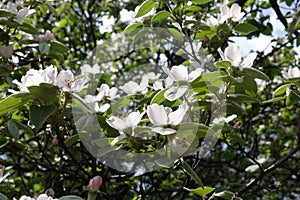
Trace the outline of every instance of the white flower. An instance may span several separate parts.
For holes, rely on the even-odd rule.
[[[2,57],[7,58],[11,57],[11,56],[13,53],[13,47],[11,45],[5,46],[7,45],[0,45],[0,56],[4,56]]]
[[[95,74],[99,74],[100,72],[100,66],[98,65],[94,65],[92,68],[90,65],[86,64],[85,63],[82,67],[81,65],[80,72],[81,70],[81,75]]]
[[[235,44],[229,44],[229,46],[225,48],[224,54],[219,47],[218,51],[223,61],[228,61],[234,66],[239,66],[242,68],[248,68],[252,66],[255,59],[256,59],[257,53],[252,53],[248,54],[242,61],[241,51],[239,46]]]
[[[21,79],[21,82],[17,81],[18,80],[13,80],[13,83],[19,86],[20,88],[20,92],[29,92],[28,87],[33,86],[37,86],[41,84],[39,83],[45,82],[44,77],[42,76],[40,71],[34,69],[30,69]],[[15,93],[14,91],[13,93]]]
[[[29,9],[27,8],[23,8],[18,11],[17,6],[17,4],[9,2],[8,3],[6,7],[6,10],[11,13],[16,14],[16,21],[21,24],[23,23],[23,21],[26,17],[29,11]]]
[[[57,68],[53,67],[54,66],[50,66],[48,67],[44,70],[41,70],[41,74],[44,79],[45,82],[54,84],[55,86],[56,84],[57,75],[58,71],[57,73]]]
[[[85,96],[84,101],[86,103],[87,107],[88,107],[92,110],[89,110],[93,113],[103,113],[107,111],[110,107],[110,104],[107,103],[103,105],[99,105],[98,101],[97,103],[97,98],[98,97],[94,96],[88,94],[88,95]]]
[[[57,200],[59,199],[54,199],[46,194],[42,194],[38,196],[36,200]]]
[[[24,196],[21,196],[19,200],[34,200],[34,199],[28,196],[22,195]]]
[[[106,121],[112,128],[116,129],[121,133],[123,133],[124,130],[130,128],[133,130],[138,125],[142,118],[144,114],[145,113],[140,113],[138,110],[137,112],[133,112],[128,115],[128,116],[123,119],[121,119],[117,117],[113,116],[106,120]]]
[[[57,77],[57,86],[63,90],[64,91],[71,91],[71,86],[74,81],[74,77],[73,73],[69,70],[64,70],[60,72]]]
[[[241,12],[241,8],[238,4],[234,3],[230,8],[226,5],[221,6],[220,10],[221,12],[220,21],[224,22],[225,21],[229,19],[236,22],[240,21],[245,14],[244,12]]]
[[[102,84],[100,87],[100,88],[97,89],[99,92],[97,96],[97,100],[100,101],[104,98],[102,97],[108,97],[109,100],[113,100],[120,97],[119,96],[118,94],[117,96],[118,89],[116,87],[108,88],[110,87],[106,84]]]
[[[141,83],[139,84],[133,81],[129,81],[129,82],[124,84],[124,86],[120,86],[120,89],[127,93],[129,95],[134,95],[139,92],[141,92],[143,94],[147,92],[148,80],[148,78],[145,74],[142,78]]]
[[[285,71],[282,72],[284,78],[286,79],[295,78],[299,78],[300,76],[300,71],[298,67],[293,67],[295,68],[289,67],[288,71],[287,72]]]
[[[184,81],[189,82],[191,82],[201,75],[201,74],[203,70],[201,69],[197,69],[193,71],[190,73],[188,73],[188,69],[187,67],[182,65],[177,65],[179,66],[173,66],[170,71],[168,68],[164,67],[163,66],[163,70],[173,81],[178,82]]]
[[[147,106],[147,114],[149,118],[151,123],[157,126],[170,125],[177,125],[181,123],[188,109],[188,105],[185,103],[181,105],[180,105],[177,110],[172,112],[171,108],[165,107],[162,105],[154,104]]]
[[[42,83],[47,83],[51,84],[56,85],[57,81],[57,70],[55,67],[51,66],[50,66],[43,70],[39,70],[31,69],[21,78],[21,82],[20,82],[17,80],[13,80],[13,83],[19,86],[20,88],[20,92],[29,92],[28,87],[33,86],[38,86]],[[17,93],[19,92],[12,90],[8,90],[12,93]]]
[[[187,85],[181,85],[177,87],[172,87],[165,92],[164,95],[165,98],[170,101],[174,101],[178,99],[184,95],[188,90],[189,86]]]
[[[170,75],[170,78],[176,82],[185,81],[189,80],[188,79],[188,71],[187,67],[186,67],[182,65],[177,65],[179,66],[173,66],[170,71],[168,68],[164,67],[163,66],[163,70],[169,77]]]
[[[174,81],[168,76],[166,79],[162,79],[155,81],[153,85],[153,89],[157,91],[158,90],[163,90],[163,89],[171,87],[173,85]]]

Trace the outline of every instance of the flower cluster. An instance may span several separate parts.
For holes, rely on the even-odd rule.
[[[244,12],[241,12],[241,7],[236,3],[234,3],[230,8],[226,5],[222,5],[220,8],[220,13],[217,18],[216,18],[212,16],[205,22],[208,26],[216,26],[225,22],[227,22],[230,20],[235,22],[239,22],[245,14]]]

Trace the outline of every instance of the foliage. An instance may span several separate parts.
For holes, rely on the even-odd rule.
[[[44,196],[62,199],[264,199],[299,199],[300,187],[296,184],[299,177],[300,141],[300,122],[299,118],[300,84],[299,56],[296,50],[300,44],[300,9],[299,1],[250,1],[222,2],[211,0],[116,1],[72,0],[66,1],[20,0],[15,2],[5,1],[0,2],[0,92],[2,96],[0,103],[0,166],[0,199],[28,199],[24,195],[40,198]],[[119,166],[120,171],[113,167],[120,153],[123,160],[132,160],[136,163],[144,163],[143,159],[130,157],[137,153],[149,155],[148,159],[163,146],[159,158],[155,160],[153,169],[142,173],[133,167]],[[269,51],[252,52],[245,56],[241,52],[248,47],[236,45],[233,40],[237,37],[251,40],[260,36],[274,36]],[[278,20],[285,28],[284,36],[277,36],[271,23],[268,9],[274,10]],[[111,30],[102,28],[107,19],[115,19]],[[128,45],[121,37],[126,37],[132,46]],[[130,15],[131,19],[127,21],[123,18]],[[143,74],[133,73],[139,69]],[[149,34],[157,39],[149,39]]]

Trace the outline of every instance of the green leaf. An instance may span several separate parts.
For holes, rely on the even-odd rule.
[[[53,52],[58,52],[62,54],[68,52],[69,49],[63,44],[61,42],[55,41],[53,41],[49,44],[51,45],[50,48],[50,53]]]
[[[156,4],[155,5],[155,1],[151,0],[146,0],[148,1],[143,2],[136,15],[135,14],[135,18],[137,18],[145,15],[149,12],[154,8]]]
[[[247,23],[241,23],[237,25],[234,28],[234,30],[238,33],[242,34],[243,35],[247,35],[258,30],[259,29],[255,26],[251,24]]]
[[[177,29],[173,28],[168,28],[168,30],[169,30],[171,35],[172,35],[175,40],[179,41],[183,41],[185,37],[185,36],[181,31],[180,33]]]
[[[164,93],[168,90],[166,89],[159,91],[152,99],[150,103],[150,105],[157,103],[155,104],[162,104],[165,100],[166,102],[165,96],[164,98]]]
[[[138,28],[139,27],[143,26],[143,24],[141,23],[134,23],[129,25],[124,29],[125,34],[126,33],[129,33],[134,30]]]
[[[7,114],[7,113],[16,111],[18,108],[22,106],[30,100],[33,99],[33,95],[32,95],[29,93],[18,93],[20,94],[15,94],[11,95],[0,101],[0,115]]]
[[[221,192],[215,193],[214,194],[215,197],[220,197],[226,200],[232,200],[234,196],[234,193],[230,191],[229,191],[226,190]]]
[[[200,5],[208,3],[212,1],[213,0],[192,0],[190,1],[194,4],[200,4]]]
[[[32,129],[25,125],[15,120],[14,121],[17,125],[20,131],[21,130],[22,130],[26,133],[31,137],[35,136],[34,135],[34,133]]]
[[[44,106],[31,105],[30,108],[30,110],[29,117],[32,123],[36,128],[38,131],[46,121],[56,110],[56,106],[52,105]]]
[[[17,125],[13,120],[9,120],[7,123],[7,126],[10,133],[12,137],[16,140],[20,139],[19,138],[19,129]]]
[[[57,86],[47,83],[42,83],[38,86],[32,86],[28,87],[28,89],[32,95],[39,99],[44,103],[47,104],[51,104],[55,103],[58,104],[60,100],[60,96],[59,89]]]
[[[259,167],[256,163],[255,165],[251,165],[246,168],[245,171],[249,173],[253,173],[259,170]]]
[[[171,13],[167,11],[161,11],[157,13],[152,17],[151,22],[152,20],[152,24],[153,23],[157,21],[159,21],[167,18],[171,16]]]
[[[287,99],[286,98],[285,96],[281,97],[278,97],[271,99],[268,100],[263,102],[264,104],[269,103],[273,103],[283,100]]]
[[[49,2],[45,2],[46,5],[53,15],[58,16],[58,14],[56,10]]]
[[[230,114],[235,114],[242,115],[247,113],[247,111],[243,108],[245,107],[243,107],[234,101],[228,100],[228,104],[226,104],[227,113]]]
[[[204,187],[202,182],[198,175],[197,174],[187,162],[182,159],[181,158],[183,168],[188,175],[197,183],[202,187]]]
[[[24,32],[35,35],[39,34],[39,32],[35,27],[28,23],[24,22],[22,23],[24,24],[19,25],[20,30],[22,30]]]
[[[270,80],[268,76],[264,73],[254,68],[244,68],[243,71],[249,74],[255,78],[261,79],[262,80],[266,80],[266,81]]]
[[[224,68],[226,69],[231,67],[232,66],[230,62],[228,61],[218,61],[213,64],[216,66],[216,67],[221,69]]]
[[[185,187],[183,189],[187,190],[188,191],[198,195],[202,197],[204,197],[215,190],[216,189],[211,187],[205,186],[204,187],[200,187],[195,189],[189,189]]]
[[[70,137],[64,142],[67,147],[70,147],[77,142],[78,142],[79,137],[78,133],[77,135],[74,135]]]
[[[0,17],[16,17],[16,14],[6,11],[8,10],[0,9]]]
[[[61,197],[60,196],[59,200],[84,200],[82,198],[75,195],[69,195]]]
[[[8,199],[4,194],[0,193],[0,199],[3,200],[8,200]]]
[[[284,85],[283,85],[278,88],[274,91],[273,96],[276,97],[280,96],[286,93],[286,89],[291,87],[293,84],[286,84]]]
[[[286,99],[286,106],[289,106],[299,103],[300,99],[300,95],[293,91],[290,91]]]
[[[45,42],[41,43],[39,45],[39,50],[41,54],[43,54],[47,53],[50,49],[50,44]]]
[[[258,102],[260,101],[256,98],[243,94],[229,94],[228,97],[228,99],[238,102],[247,103],[253,103]]]

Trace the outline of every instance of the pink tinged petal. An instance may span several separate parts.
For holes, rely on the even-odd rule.
[[[185,94],[188,89],[188,86],[186,85],[182,85],[178,87],[172,87],[165,92],[164,95],[165,98],[170,101],[174,101],[180,98]]]
[[[247,68],[252,67],[253,63],[257,56],[257,53],[251,53],[246,57],[244,58],[241,64],[242,69],[243,68]]]
[[[141,120],[142,116],[139,112],[133,112],[131,113],[127,116],[127,117],[125,121],[126,121],[127,128],[128,127],[136,127]]]
[[[188,71],[187,67],[186,67],[182,65],[177,65],[179,66],[173,66],[170,72],[172,76],[170,76],[174,78],[172,79],[177,82],[182,81],[187,81],[188,79]]]
[[[151,130],[162,135],[170,135],[176,133],[176,130],[169,128],[156,127]]]
[[[116,117],[113,116],[108,119],[106,119],[106,122],[113,128],[117,130],[122,131],[126,128],[126,125],[124,121]]]
[[[240,64],[241,60],[241,51],[238,45],[232,44],[230,45],[226,48],[224,52],[225,60],[230,61],[233,66],[238,66]]]
[[[88,185],[87,188],[88,190],[94,192],[98,191],[100,187],[102,184],[102,177],[98,176],[93,177],[91,180],[90,180]]]
[[[172,112],[168,115],[169,119],[169,124],[173,125],[177,125],[181,123],[188,109],[188,105],[187,104],[183,104],[181,105],[180,105],[176,111]]]
[[[156,104],[152,104],[147,107],[147,114],[149,118],[151,123],[157,126],[166,125],[168,121],[168,117],[166,112],[164,106]]]

